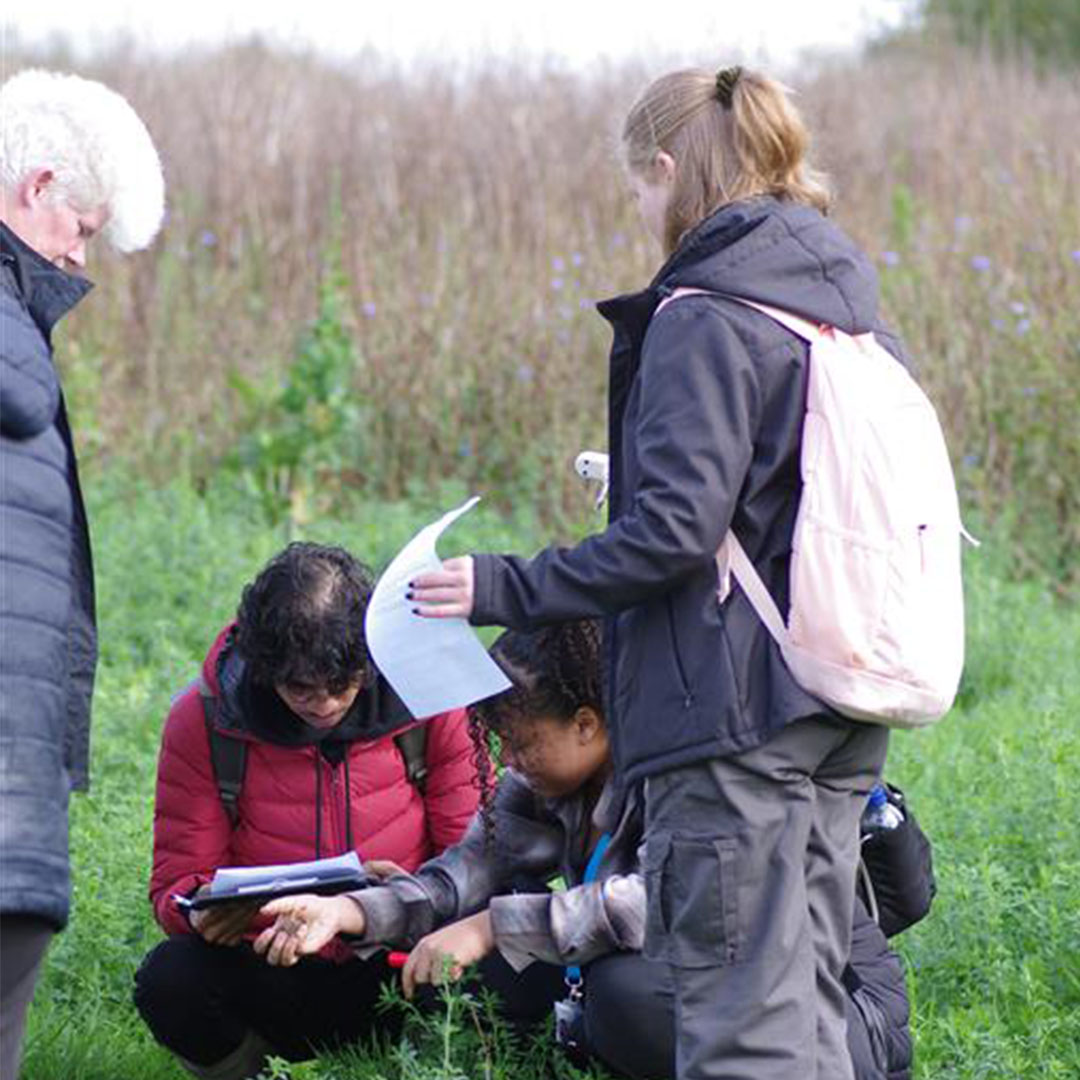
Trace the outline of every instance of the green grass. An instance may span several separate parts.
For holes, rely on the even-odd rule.
[[[935,731],[894,737],[888,775],[901,785],[934,844],[939,891],[932,915],[897,944],[908,964],[918,1056],[917,1077],[935,1080],[1080,1076],[1080,794],[1080,677],[1080,611],[1061,607],[1040,587],[1006,584],[997,567],[1003,557],[991,537],[969,560],[969,660],[957,710]],[[242,585],[284,539],[267,531],[252,501],[219,484],[201,498],[180,484],[159,491],[114,475],[91,485],[103,653],[95,707],[92,792],[72,801],[72,849],[75,887],[72,923],[50,950],[29,1024],[24,1061],[24,1080],[177,1080],[186,1075],[148,1036],[130,1002],[132,975],[144,953],[159,937],[144,893],[149,872],[154,774],[160,726],[172,695],[194,676],[205,648],[231,612]],[[541,1046],[510,1049],[490,1033],[479,1006],[455,997],[452,1012],[412,1027],[413,1039],[385,1055],[345,1054],[290,1069],[293,1080],[424,1080],[457,1075],[534,1080],[548,1056]],[[347,519],[320,522],[308,531],[312,538],[341,542],[381,566],[416,528],[466,493],[448,484],[438,495],[401,504],[356,506]],[[481,505],[448,535],[445,554],[469,548],[530,551],[548,538],[528,515],[502,520]]]

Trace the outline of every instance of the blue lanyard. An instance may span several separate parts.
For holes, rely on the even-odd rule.
[[[587,864],[582,883],[587,884],[592,883],[596,879],[600,863],[611,841],[610,833],[604,833],[598,841]],[[582,981],[580,967],[576,965],[566,966],[566,982],[572,988],[579,987]]]

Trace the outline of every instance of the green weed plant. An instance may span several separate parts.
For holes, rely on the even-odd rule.
[[[366,414],[361,393],[353,386],[353,374],[360,360],[347,320],[347,282],[337,254],[331,252],[319,287],[316,319],[302,332],[295,356],[282,377],[271,373],[258,380],[233,371],[228,383],[238,396],[237,439],[222,461],[257,497],[270,526],[285,525],[285,536],[293,538],[312,515],[312,503],[326,505],[356,471],[351,462],[362,462]]]

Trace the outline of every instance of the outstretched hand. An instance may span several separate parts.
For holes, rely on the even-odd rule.
[[[292,966],[303,956],[318,952],[339,933],[362,934],[366,924],[363,909],[346,896],[323,897],[311,894],[304,894],[271,901],[262,908],[262,913],[275,919],[274,923],[259,934],[253,943],[253,950],[273,966]]]
[[[461,556],[444,561],[441,570],[424,573],[416,576],[411,583],[407,597],[418,615],[434,618],[470,618],[474,604],[474,562],[472,556]]]
[[[411,998],[417,986],[423,984],[441,984],[446,976],[453,981],[459,979],[466,968],[484,958],[495,947],[489,909],[474,915],[444,927],[426,936],[413,948],[402,972],[402,988],[406,998]]]

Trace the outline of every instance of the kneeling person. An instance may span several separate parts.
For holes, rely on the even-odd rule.
[[[373,1012],[382,982],[391,976],[383,957],[363,961],[337,940],[290,969],[268,966],[249,946],[260,925],[256,905],[236,903],[185,914],[175,897],[191,897],[206,888],[217,868],[298,862],[355,851],[364,859],[388,860],[410,871],[459,840],[478,803],[475,751],[461,710],[437,716],[419,727],[370,663],[364,640],[364,618],[373,583],[369,570],[341,548],[293,543],[270,562],[244,591],[236,621],[220,633],[204,662],[201,679],[178,696],[165,723],[158,769],[150,898],[167,939],[148,954],[136,976],[135,1002],[153,1033],[195,1075],[216,1080],[237,1080],[257,1074],[270,1053],[299,1061],[326,1047],[375,1035],[386,1020]]]

